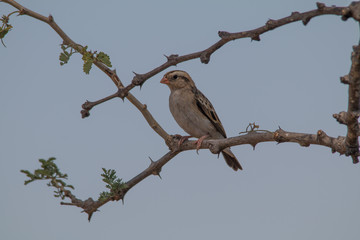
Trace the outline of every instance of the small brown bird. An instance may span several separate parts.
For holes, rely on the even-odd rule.
[[[182,137],[180,140],[180,144],[186,139],[193,137],[199,138],[197,141],[197,149],[199,149],[203,140],[208,137],[214,139],[221,139],[226,138],[226,133],[211,103],[196,87],[194,82],[189,75],[189,74],[184,71],[178,70],[167,72],[159,83],[167,84],[170,89],[169,105],[172,115],[181,128],[191,136]],[[237,171],[238,169],[242,170],[242,167],[234,155],[229,148],[222,149],[222,154],[226,162],[233,170]]]

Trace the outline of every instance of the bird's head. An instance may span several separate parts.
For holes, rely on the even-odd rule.
[[[185,88],[191,88],[195,87],[195,84],[191,78],[189,74],[184,71],[179,70],[176,70],[166,73],[160,82],[169,86],[170,90],[175,90]]]

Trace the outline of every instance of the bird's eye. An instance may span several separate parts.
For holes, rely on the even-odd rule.
[[[173,77],[174,80],[178,78],[177,74],[176,76],[175,74]]]

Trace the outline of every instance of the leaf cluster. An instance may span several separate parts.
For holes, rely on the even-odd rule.
[[[126,183],[121,180],[123,179],[118,178],[116,175],[116,171],[112,169],[108,169],[102,168],[103,172],[101,175],[103,178],[102,180],[107,184],[106,186],[110,191],[107,192],[105,191],[101,193],[98,199],[100,201],[105,201],[105,200],[115,196],[116,195],[120,194],[123,189],[127,188],[127,187]]]
[[[11,29],[13,28],[12,25],[9,24],[10,16],[14,13],[18,12],[18,10],[7,15],[3,15],[0,19],[1,24],[2,23],[0,27],[0,39],[4,47],[6,47],[3,41],[4,38]]]
[[[63,44],[62,43],[61,48],[63,51],[64,52],[60,53],[59,60],[60,60],[60,64],[61,66],[65,64],[67,64],[70,59],[70,58],[75,51],[74,49],[69,46]],[[70,48],[70,52],[67,51],[68,48]]]
[[[92,52],[91,50],[88,50],[88,46],[84,46],[86,47],[81,47],[80,53],[84,56],[81,57],[84,62],[83,67],[83,71],[88,75],[90,71],[94,62],[100,62],[104,64],[109,67],[113,67],[111,63],[110,58],[107,54],[103,52],[99,52],[99,53],[96,51]],[[77,50],[70,46],[63,44],[62,43],[61,48],[63,52],[61,52],[59,57],[60,63],[60,65],[64,65],[64,64],[68,63],[69,60],[73,53],[78,52]],[[70,52],[66,50],[70,47]]]
[[[57,197],[61,197],[63,200],[65,196],[65,191],[69,191],[65,188],[69,188],[73,189],[75,188],[71,185],[66,184],[62,179],[67,179],[69,175],[61,173],[59,169],[55,163],[53,162],[57,159],[53,157],[52,157],[47,160],[43,159],[39,159],[40,164],[41,162],[41,166],[38,170],[37,168],[32,174],[30,171],[26,170],[21,170],[22,173],[26,174],[26,175],[29,179],[24,182],[25,185],[37,180],[50,180],[47,185],[50,186],[57,188],[58,189],[54,191],[54,196]]]

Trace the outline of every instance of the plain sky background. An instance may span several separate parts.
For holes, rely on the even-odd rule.
[[[128,180],[146,168],[150,162],[148,157],[156,160],[168,151],[162,139],[151,129],[138,111],[129,102],[116,99],[92,109],[90,118],[80,119],[81,104],[86,100],[96,100],[115,92],[116,88],[107,76],[94,67],[88,76],[82,72],[81,55],[74,55],[66,66],[60,66],[58,59],[61,39],[48,25],[26,16],[12,16],[10,21],[14,28],[4,40],[7,47],[0,46],[0,187],[1,191],[0,218],[0,239],[155,239],[159,240],[180,239],[328,239],[358,240],[360,235],[360,165],[353,165],[350,158],[331,153],[330,149],[319,146],[302,147],[293,143],[261,143],[254,150],[248,145],[232,147],[245,170],[240,172],[231,171],[222,158],[201,149],[199,156],[193,151],[181,153],[163,168],[161,181],[158,177],[149,177],[126,194],[124,206],[120,201],[107,204],[94,214],[91,223],[78,207],[61,206],[45,182],[36,182],[24,187],[25,174],[19,173],[21,169],[33,170],[39,167],[38,159],[55,156],[61,171],[69,174],[68,183],[75,185],[74,194],[81,199],[96,198],[105,188],[100,176],[102,167],[115,169],[121,179]],[[244,39],[230,42],[212,55],[210,63],[206,65],[196,59],[168,69],[148,80],[141,90],[137,87],[131,91],[141,102],[146,104],[157,121],[171,134],[185,134],[172,118],[168,106],[169,89],[159,82],[165,72],[180,68],[190,73],[199,88],[212,102],[229,136],[235,136],[251,122],[256,122],[263,129],[273,131],[280,127],[288,131],[314,133],[320,129],[334,137],[346,134],[346,127],[337,123],[331,115],[347,109],[347,86],[340,83],[339,78],[349,72],[352,47],[359,41],[359,26],[351,19],[345,22],[337,16],[323,16],[312,19],[306,27],[300,22],[290,24],[262,35],[260,43]],[[235,32],[253,29],[263,25],[269,18],[276,19],[287,16],[294,11],[307,11],[317,8],[314,0],[174,1],[139,1],[31,0],[19,2],[26,7],[44,15],[52,14],[56,22],[73,40],[94,50],[103,51],[109,54],[114,68],[125,85],[131,81],[134,72],[146,73],[166,61],[163,54],[185,54],[205,49],[219,39],[216,33],[220,30]],[[7,14],[15,9],[0,1],[0,15]],[[351,1],[325,1],[327,5],[347,6]]]

